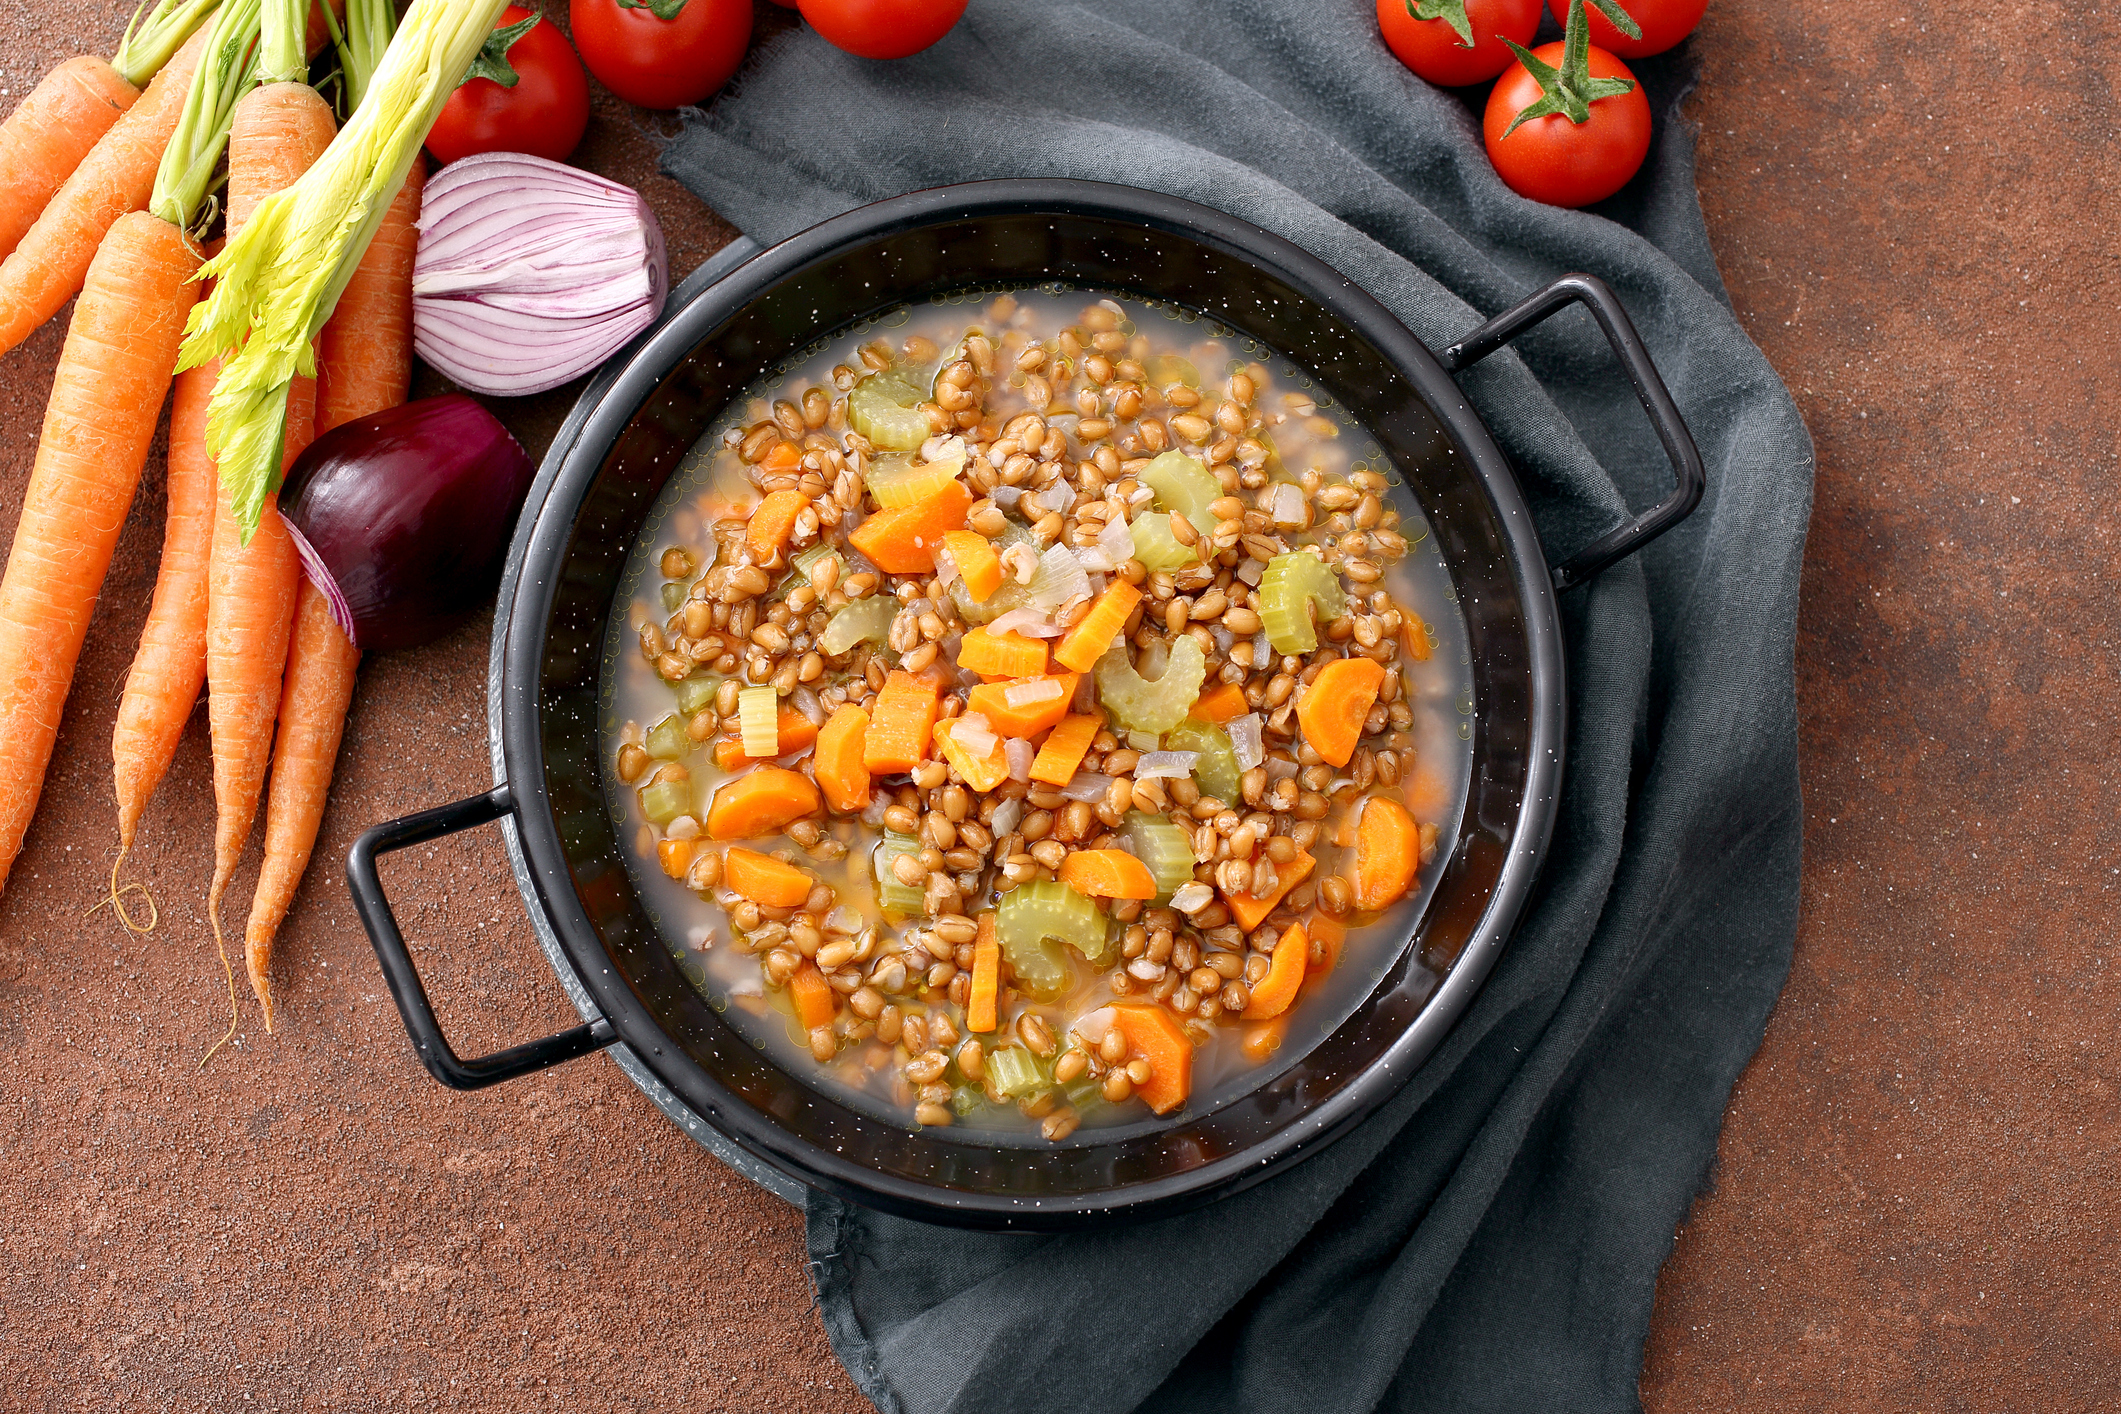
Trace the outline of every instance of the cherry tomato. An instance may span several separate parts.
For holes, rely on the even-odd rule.
[[[1637,59],[1661,53],[1677,45],[1701,23],[1707,0],[1616,0],[1643,33],[1641,39],[1629,39],[1592,5],[1587,12],[1590,43],[1622,58]],[[1552,0],[1556,21],[1565,23],[1567,7],[1565,0]]]
[[[843,51],[865,58],[883,60],[904,58],[930,47],[953,27],[966,8],[966,0],[798,0],[798,8],[818,34]]]
[[[618,0],[570,0],[570,19],[578,47],[593,74],[619,98],[646,108],[668,109],[698,103],[721,88],[736,73],[749,43],[753,22],[753,0],[640,0],[634,5]]]
[[[1462,13],[1475,42],[1468,48],[1444,13],[1433,19],[1418,19],[1412,8],[1422,0],[1376,0],[1377,19],[1386,44],[1409,69],[1429,82],[1445,86],[1463,86],[1490,80],[1516,61],[1513,52],[1502,42],[1504,38],[1529,46],[1542,14],[1543,0],[1461,0]]]
[[[1589,120],[1579,125],[1561,112],[1532,118],[1503,136],[1524,109],[1543,98],[1540,82],[1520,63],[1503,73],[1490,95],[1483,122],[1486,150],[1498,173],[1513,190],[1534,200],[1565,207],[1583,206],[1611,196],[1636,173],[1647,153],[1651,137],[1651,112],[1641,86],[1623,62],[1594,45],[1587,52],[1589,77],[1596,79],[1625,79],[1635,84],[1629,91],[1589,102]],[[1564,42],[1553,42],[1531,51],[1535,58],[1558,69],[1564,64]]]
[[[561,162],[573,152],[583,136],[589,117],[588,85],[580,60],[556,25],[541,18],[515,39],[490,41],[485,60],[497,49],[504,65],[518,76],[510,87],[488,77],[472,77],[461,84],[446,101],[425,144],[444,165],[474,153],[515,150]],[[509,4],[496,24],[497,32],[532,18],[532,11]]]

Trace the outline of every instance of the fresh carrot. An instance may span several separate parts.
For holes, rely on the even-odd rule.
[[[1308,970],[1310,948],[1304,924],[1298,922],[1286,929],[1272,951],[1269,973],[1251,988],[1250,1000],[1242,1015],[1244,1020],[1253,1021],[1267,1020],[1281,1015],[1294,1000]]]
[[[121,860],[130,847],[146,805],[173,758],[204,683],[208,567],[213,519],[214,467],[204,448],[206,410],[219,365],[217,361],[175,376],[168,439],[166,526],[159,571],[150,609],[119,706],[112,742]]]
[[[934,570],[934,556],[949,532],[963,528],[974,498],[961,481],[953,480],[946,488],[919,504],[873,514],[849,535],[850,544],[886,572],[896,574],[928,573]]]
[[[141,91],[101,57],[79,56],[54,67],[0,125],[0,258],[12,251],[54,195],[103,136],[138,99]]]
[[[0,264],[0,353],[16,346],[49,319],[84,286],[85,277],[99,247],[120,216],[144,209],[153,190],[161,157],[182,112],[190,82],[204,52],[209,31],[202,29],[171,59],[136,102],[105,132]]]
[[[1087,897],[1122,899],[1153,899],[1157,892],[1156,882],[1145,864],[1132,855],[1120,850],[1077,850],[1066,855],[1059,872],[1060,880]]]
[[[1355,890],[1355,906],[1364,912],[1384,909],[1409,890],[1419,865],[1421,852],[1420,832],[1413,818],[1401,804],[1382,796],[1372,796],[1365,801],[1359,817],[1352,882]]]
[[[797,1019],[806,1031],[831,1026],[836,1008],[836,998],[829,984],[815,962],[805,959],[790,978],[788,988]]]
[[[1114,1022],[1128,1043],[1130,1056],[1146,1059],[1151,1067],[1150,1079],[1136,1091],[1156,1114],[1164,1114],[1181,1107],[1190,1092],[1193,1046],[1175,1018],[1159,1004],[1117,1003],[1113,1004]]]
[[[1033,780],[1055,786],[1065,786],[1071,780],[1097,734],[1104,726],[1103,715],[1099,714],[1065,717],[1048,735],[1032,764],[1030,775]]]
[[[1189,715],[1200,720],[1218,725],[1227,723],[1252,711],[1242,688],[1236,683],[1222,683],[1197,699]]]
[[[760,767],[724,783],[715,793],[708,809],[708,835],[715,840],[749,839],[777,833],[788,824],[816,812],[822,804],[817,787],[805,777],[784,768]]]
[[[967,712],[985,716],[994,732],[999,736],[1030,738],[1055,726],[1067,715],[1073,700],[1079,675],[1071,672],[1042,677],[981,684],[971,689],[967,697]],[[1042,683],[1058,685],[1059,691],[1020,706],[1012,706],[1008,700],[1009,689]]]
[[[851,704],[839,708],[819,732],[813,757],[813,772],[826,802],[834,812],[851,813],[864,809],[871,799],[871,777],[864,763],[866,731],[870,720],[867,711]]]
[[[728,887],[744,897],[765,907],[796,908],[807,900],[815,882],[806,872],[781,860],[746,849],[731,847],[724,856],[724,879]]]
[[[413,362],[411,278],[425,168],[424,159],[418,156],[319,337],[316,430],[319,436],[347,421],[399,406],[408,397]]]
[[[925,759],[939,708],[936,686],[933,680],[894,670],[876,699],[864,743],[864,766],[872,776],[912,771]]]
[[[1314,856],[1300,850],[1290,862],[1277,866],[1278,884],[1268,895],[1240,894],[1224,894],[1225,902],[1239,925],[1248,932],[1258,927],[1288,893],[1310,875],[1316,866]]]
[[[776,756],[785,756],[810,746],[818,737],[820,728],[798,709],[784,703],[778,707],[776,722]],[[717,740],[714,749],[715,760],[721,769],[733,772],[754,763],[755,759],[744,754],[740,737],[725,737]]]
[[[245,544],[226,489],[217,488],[209,573],[207,655],[210,725],[216,802],[215,865],[208,893],[209,920],[219,938],[219,905],[254,821],[273,747],[273,723],[280,705],[302,573],[293,542],[268,493],[257,533]],[[253,90],[237,104],[229,138],[228,219],[232,240],[263,198],[295,182],[329,145],[335,126],[328,104],[306,84],[279,81]],[[289,393],[282,467],[290,463],[314,436],[314,379],[297,379]]]
[[[967,1031],[980,1033],[993,1032],[997,1023],[1000,951],[995,913],[988,911],[980,915],[977,922],[971,983],[965,1011]]]
[[[1047,669],[1047,646],[1044,641],[1011,631],[998,634],[979,626],[962,635],[957,657],[957,666],[990,681],[1041,676]]]
[[[64,702],[100,588],[133,498],[171,377],[186,315],[195,298],[200,251],[180,230],[143,212],[120,216],[91,263],[54,376],[39,447],[0,587],[0,887],[16,857],[39,796]]]
[[[1324,762],[1336,767],[1345,766],[1353,754],[1385,676],[1384,666],[1366,657],[1338,659],[1326,664],[1297,700],[1297,715],[1304,739]]]
[[[354,687],[360,654],[331,616],[324,595],[304,579],[287,662],[272,769],[260,875],[246,929],[246,966],[269,1032],[272,1027],[272,999],[269,972],[273,942],[296,891],[315,844]]]
[[[1089,672],[1123,628],[1143,597],[1139,589],[1124,579],[1115,579],[1092,605],[1089,611],[1064,638],[1053,654],[1056,663],[1079,672]]]
[[[811,504],[808,497],[796,490],[778,490],[766,496],[750,517],[745,539],[755,563],[769,566],[778,564],[792,534],[798,517]]]
[[[999,557],[990,540],[974,531],[953,529],[944,536],[944,545],[964,582],[968,593],[976,603],[984,603],[1001,585],[1003,573]]]

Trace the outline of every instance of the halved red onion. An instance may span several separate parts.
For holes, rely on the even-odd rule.
[[[279,500],[307,574],[326,597],[335,622],[362,651],[414,646],[439,636],[492,595],[513,526],[536,469],[526,452],[495,418],[468,395],[452,394],[407,404],[341,425],[310,444],[290,470]]]
[[[422,359],[473,392],[513,396],[544,391],[592,370],[653,321],[662,309],[668,286],[664,240],[651,210],[633,189],[556,162],[520,153],[490,151],[462,159],[440,170],[424,187],[413,283],[415,349]]]

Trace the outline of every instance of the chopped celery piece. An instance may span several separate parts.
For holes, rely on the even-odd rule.
[[[863,641],[884,641],[899,610],[896,600],[888,596],[871,596],[848,603],[833,613],[818,641],[822,652],[835,655],[848,652]]]
[[[1129,525],[1134,547],[1134,556],[1151,572],[1176,570],[1196,562],[1198,555],[1192,548],[1180,543],[1170,528],[1168,513],[1152,509],[1144,511]]]
[[[1102,1102],[1102,1081],[1086,1075],[1064,1087],[1064,1094],[1069,1104],[1079,1111],[1086,1110],[1091,1106]]]
[[[1234,748],[1227,733],[1222,727],[1190,717],[1165,736],[1163,749],[1196,752],[1197,758],[1193,774],[1204,793],[1232,806],[1239,804],[1240,773]]]
[[[847,410],[851,426],[877,449],[888,451],[913,451],[932,434],[928,418],[917,409],[926,396],[897,369],[883,373],[874,373],[861,380],[848,395]]]
[[[1050,1081],[1031,1052],[1023,1046],[1007,1046],[989,1053],[985,1059],[987,1073],[997,1092],[1011,1099],[1023,1099],[1033,1097],[1049,1087]]]
[[[944,491],[957,478],[964,466],[964,455],[915,466],[908,456],[881,456],[872,460],[865,481],[880,507],[896,509],[921,503]]]
[[[1155,504],[1165,510],[1179,512],[1199,531],[1206,534],[1217,523],[1207,507],[1225,494],[1219,481],[1200,461],[1181,452],[1169,451],[1155,457],[1139,475],[1139,482],[1155,491]]]
[[[770,686],[740,688],[738,696],[738,718],[739,734],[744,754],[756,760],[770,759],[779,755],[778,736],[779,701],[777,692]]]
[[[686,587],[680,582],[672,581],[664,584],[661,588],[661,601],[666,612],[676,612],[684,601],[686,594]]]
[[[1192,844],[1168,818],[1133,811],[1127,817],[1122,831],[1129,850],[1148,867],[1156,883],[1158,894],[1154,902],[1159,906],[1167,903],[1175,891],[1193,879],[1196,861]]]
[[[1189,360],[1174,354],[1161,354],[1152,359],[1149,371],[1149,382],[1160,388],[1166,388],[1173,384],[1181,384],[1190,388],[1198,388],[1200,384],[1200,375],[1196,366]]]
[[[1166,733],[1183,721],[1199,696],[1206,674],[1205,657],[1197,641],[1189,633],[1175,639],[1161,675],[1153,681],[1144,678],[1128,660],[1126,638],[1118,638],[1099,660],[1096,669],[1100,702],[1124,730]]]
[[[1018,582],[1005,568],[1003,584],[984,601],[974,601],[961,576],[953,579],[949,587],[949,593],[961,619],[969,625],[982,625],[1012,609],[1025,606],[1030,586]],[[1012,521],[992,540],[997,553],[1004,553],[1015,544],[1030,544],[1036,549],[1035,541],[1026,528]]]
[[[830,543],[821,542],[798,555],[790,568],[802,575],[808,583],[816,583],[816,568],[825,558],[839,559],[838,553]]]
[[[711,704],[715,698],[719,680],[711,674],[697,673],[672,684],[679,712],[687,717],[691,717]]]
[[[1060,944],[1071,944],[1094,961],[1103,956],[1106,934],[1103,916],[1094,903],[1071,887],[1055,880],[1024,884],[1001,897],[996,912],[997,933],[1002,953],[1009,961],[1021,988],[1033,994],[1051,996],[1067,984],[1069,972]]]
[[[645,744],[650,755],[661,759],[674,760],[689,754],[695,745],[686,728],[686,720],[674,714],[665,718],[648,731]]]
[[[961,1085],[954,1089],[951,1101],[952,1108],[959,1119],[963,1119],[986,1107],[989,1103],[982,1090],[975,1086]]]
[[[893,871],[893,864],[900,855],[920,855],[921,849],[918,840],[913,836],[887,830],[874,855],[879,904],[884,908],[906,914],[921,914],[925,907],[925,898],[921,888],[901,883]]]
[[[664,781],[639,791],[639,800],[644,817],[658,825],[666,825],[679,816],[690,812],[692,808],[692,791],[690,781]]]
[[[1276,652],[1287,654],[1309,653],[1317,647],[1316,620],[1329,622],[1345,612],[1345,598],[1335,574],[1320,558],[1303,550],[1276,555],[1264,572],[1259,585],[1258,601],[1262,623]]]

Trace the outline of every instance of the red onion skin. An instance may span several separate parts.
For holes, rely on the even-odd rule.
[[[332,577],[352,617],[354,644],[364,652],[409,647],[431,641],[467,617],[494,593],[515,520],[536,470],[532,460],[501,423],[470,397],[452,394],[417,401],[345,423],[317,439],[298,458],[281,493],[280,510],[310,544]]]

